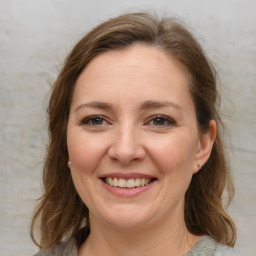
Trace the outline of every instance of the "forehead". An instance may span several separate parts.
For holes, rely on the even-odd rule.
[[[112,50],[100,54],[90,61],[78,79],[75,87],[74,98],[75,101],[81,101],[91,97],[96,97],[94,100],[105,102],[108,97],[110,101],[115,95],[121,100],[128,98],[134,102],[141,99],[148,100],[169,100],[169,98],[178,98],[186,96],[190,97],[189,88],[191,78],[184,65],[170,55],[159,49],[154,47],[142,45],[134,45],[134,46],[121,50],[116,51]]]

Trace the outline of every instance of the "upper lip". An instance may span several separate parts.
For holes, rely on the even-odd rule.
[[[129,179],[143,178],[150,179],[155,179],[157,178],[151,175],[140,173],[123,173],[117,172],[119,173],[111,173],[105,174],[100,176],[100,178],[109,178],[107,177],[113,178],[117,178],[121,179],[120,178],[128,180]]]

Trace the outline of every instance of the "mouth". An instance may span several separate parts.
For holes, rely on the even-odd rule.
[[[114,177],[105,177],[100,179],[102,180],[102,181],[112,187],[117,187],[126,189],[130,189],[142,187],[146,186],[156,181],[158,179],[154,178],[134,178],[126,179]]]

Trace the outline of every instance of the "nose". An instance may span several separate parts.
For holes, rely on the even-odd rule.
[[[123,129],[119,129],[113,136],[114,138],[112,143],[108,151],[108,155],[111,159],[115,160],[124,165],[126,165],[130,164],[135,161],[142,160],[145,156],[145,151],[143,146],[141,137],[134,127],[126,128],[124,127]]]

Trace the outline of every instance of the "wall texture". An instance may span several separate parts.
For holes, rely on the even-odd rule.
[[[9,256],[18,255],[22,256],[34,254],[37,250],[30,240],[29,233],[29,225],[35,198],[41,194],[41,171],[44,151],[47,142],[46,123],[45,113],[50,85],[56,76],[64,58],[75,42],[87,31],[93,26],[110,17],[119,14],[124,11],[147,10],[155,10],[161,14],[183,17],[191,26],[214,62],[221,78],[223,101],[222,109],[227,115],[226,122],[229,128],[232,147],[228,144],[231,152],[231,160],[237,191],[235,200],[230,210],[238,226],[238,233],[237,250],[249,256],[255,255],[256,247],[255,241],[256,219],[256,170],[255,166],[256,152],[256,126],[255,115],[256,103],[255,99],[256,93],[256,0],[250,0],[192,0],[145,0],[123,1],[115,0],[99,1],[77,0],[73,1],[61,0],[0,0],[0,136],[1,140],[0,173],[0,255]]]

